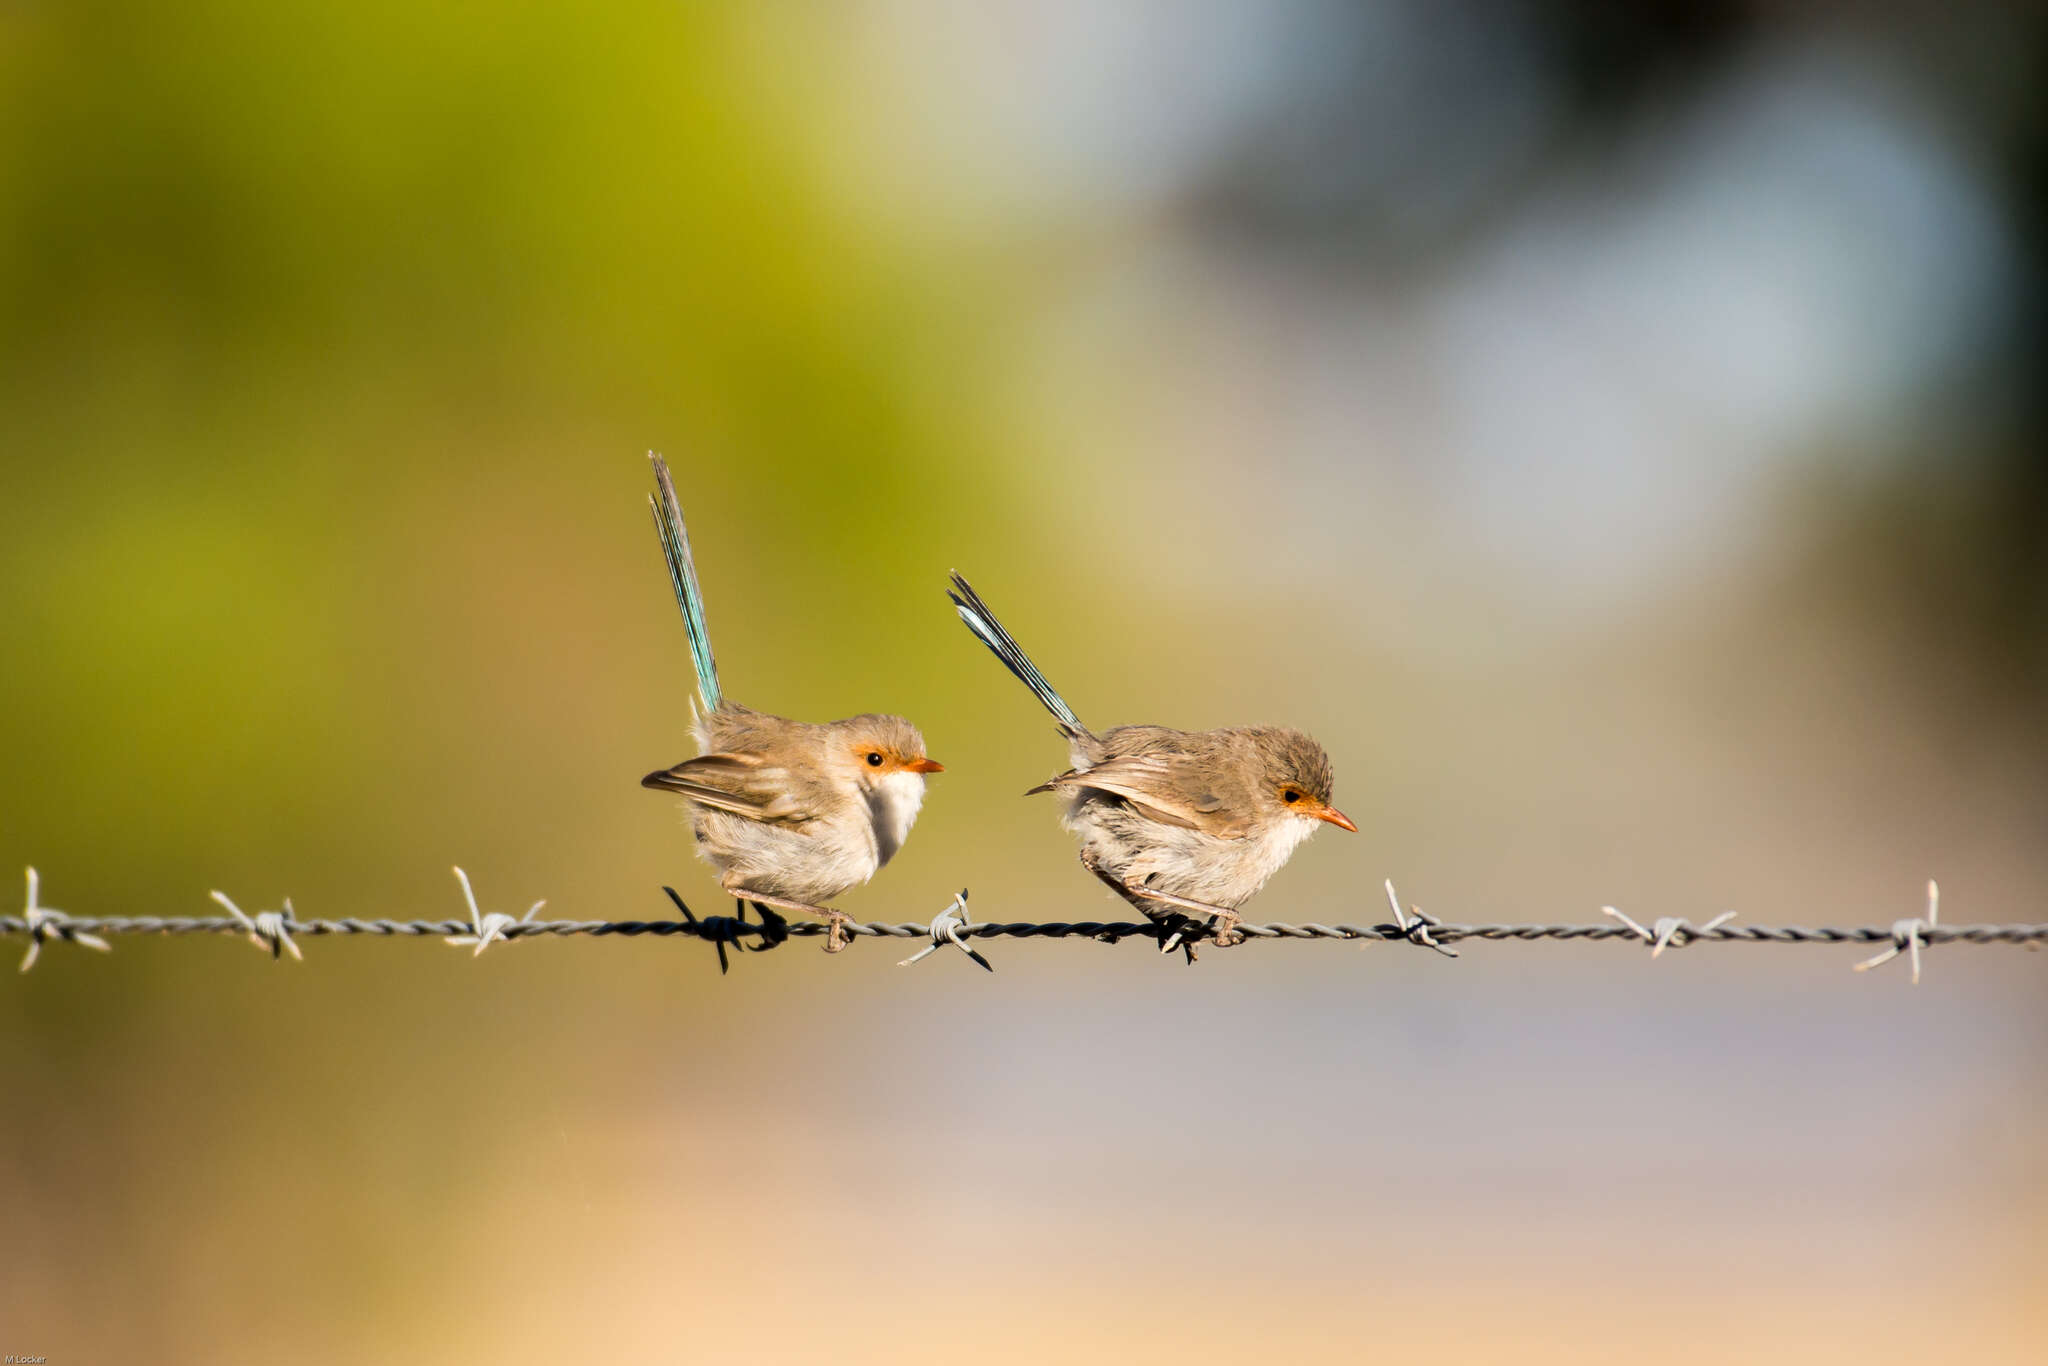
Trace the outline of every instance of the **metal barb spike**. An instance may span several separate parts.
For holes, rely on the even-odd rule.
[[[766,903],[756,901],[751,903],[762,919],[759,935],[760,942],[752,947],[754,952],[766,952],[787,942],[790,936],[789,920]]]
[[[522,917],[516,919],[502,912],[481,913],[465,870],[456,865],[452,870],[460,884],[468,907],[473,928],[471,933],[445,936],[443,941],[452,946],[474,946],[473,958],[478,956],[493,942],[512,942],[508,931],[530,924],[536,915],[546,904],[545,900],[536,901]]]
[[[909,966],[932,954],[945,943],[950,942],[986,971],[993,972],[993,967],[986,958],[963,939],[961,933],[970,923],[967,906],[968,892],[964,887],[943,910],[930,922],[929,931],[931,942],[916,953],[899,962],[898,966]]]
[[[24,915],[30,941],[18,971],[27,973],[39,959],[41,947],[46,937],[53,936],[102,952],[111,952],[111,945],[99,936],[65,927],[70,918],[65,912],[38,905],[39,873],[31,866],[26,869],[26,897]]]
[[[736,952],[745,951],[746,937],[751,934],[759,934],[764,942],[761,948],[771,947],[787,937],[787,923],[756,903],[763,913],[764,923],[757,927],[746,920],[746,900],[735,896],[737,914],[733,916],[708,916],[700,921],[674,889],[664,885],[662,889],[684,920],[695,932],[696,937],[714,945],[722,976],[728,974],[731,960],[728,945]]]
[[[1736,911],[1723,912],[1696,929],[1683,917],[1669,916],[1657,918],[1649,930],[1614,907],[1602,906],[1603,913],[1618,920],[1651,947],[1651,956],[1654,960],[1667,948],[1687,943],[1712,931],[1736,917]]]
[[[260,948],[267,948],[275,960],[288,950],[294,959],[302,961],[303,956],[299,947],[291,937],[293,910],[291,899],[286,896],[280,910],[262,911],[252,918],[246,914],[223,892],[215,890],[210,893],[211,898],[228,910],[233,918],[247,930],[250,941]]]
[[[1873,957],[1853,965],[1855,971],[1862,972],[1881,965],[1904,953],[1909,954],[1912,984],[1918,985],[1921,973],[1921,951],[1926,942],[1924,936],[1928,931],[1938,927],[1939,891],[1937,882],[1931,878],[1927,884],[1927,911],[1924,917],[1914,917],[1895,921],[1891,928],[1892,945]]]
[[[1390,878],[1383,883],[1394,918],[1393,926],[1408,942],[1429,948],[1444,956],[1454,958],[1460,956],[1457,951],[1435,940],[1431,935],[1432,929],[1442,926],[1444,922],[1439,918],[1424,912],[1411,905],[1405,913]]]

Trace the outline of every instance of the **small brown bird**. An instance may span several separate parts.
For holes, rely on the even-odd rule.
[[[826,724],[803,723],[747,708],[722,696],[683,516],[667,466],[659,454],[649,453],[659,490],[649,501],[689,640],[703,709],[691,708],[699,757],[644,776],[642,785],[679,794],[688,800],[698,854],[717,870],[722,888],[734,898],[828,919],[827,952],[844,949],[846,913],[825,903],[872,877],[906,841],[924,798],[926,775],[940,771],[917,728],[899,715],[865,714]]]
[[[1072,797],[1062,822],[1079,837],[1081,863],[1149,918],[1170,923],[1184,912],[1209,917],[1209,930],[1220,945],[1240,942],[1238,910],[1323,822],[1356,832],[1356,825],[1332,804],[1333,768],[1324,748],[1301,730],[1260,726],[1190,732],[1146,725],[1118,727],[1099,734],[1087,730],[960,573],[952,573],[949,596],[963,622],[1050,710],[1070,745],[1072,768],[1025,794],[1053,791]]]

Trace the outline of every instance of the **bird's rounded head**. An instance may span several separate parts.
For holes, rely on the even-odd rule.
[[[851,718],[838,724],[840,746],[864,784],[869,786],[895,774],[924,775],[943,771],[942,765],[927,756],[923,737],[916,727],[900,716],[884,714],[867,714]]]
[[[1355,833],[1357,826],[1332,803],[1335,770],[1324,748],[1307,733],[1287,728],[1272,727],[1253,731],[1253,742],[1259,754],[1266,788],[1281,814],[1312,822],[1326,822]]]

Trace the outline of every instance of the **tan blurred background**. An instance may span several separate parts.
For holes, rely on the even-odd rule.
[[[1651,6],[1495,2],[498,6],[27,3],[0,8],[0,867],[39,866],[47,904],[81,914],[206,914],[208,888],[308,916],[454,916],[461,861],[490,906],[580,917],[664,917],[663,881],[723,911],[671,804],[635,780],[687,754],[688,659],[643,506],[650,446],[677,466],[730,692],[789,715],[906,712],[948,766],[905,853],[848,907],[875,918],[927,919],[964,883],[982,919],[1117,917],[1030,786],[1062,765],[1050,725],[945,610],[944,571],[968,570],[1090,722],[1296,723],[1327,742],[1359,834],[1316,839],[1253,905],[1259,918],[1375,920],[1382,876],[1450,920],[1595,920],[1598,907],[1768,923],[1882,924],[1915,913],[1934,874],[1950,921],[2048,920],[2048,460],[2043,458],[2044,22],[2033,7]],[[52,1361],[1346,1361],[1375,1350],[1445,1361],[2040,1361],[2046,1348],[2048,958],[2008,949],[1937,949],[1919,989],[1844,950],[1473,944],[1456,963],[1406,949],[1257,944],[1185,967],[1137,946],[995,942],[991,978],[951,953],[899,972],[891,945],[747,956],[721,981],[708,948],[678,941],[545,941],[469,956],[438,944],[317,940],[275,967],[238,941],[121,939],[108,959],[61,946],[0,990],[0,1349]]]

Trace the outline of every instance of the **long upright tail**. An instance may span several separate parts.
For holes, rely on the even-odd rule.
[[[963,622],[1019,680],[1025,683],[1057,720],[1063,732],[1071,738],[1087,734],[1087,730],[1069,706],[1044,677],[971,586],[956,570],[950,574],[951,587],[948,595]]]
[[[721,700],[721,691],[702,600],[684,520],[667,465],[658,453],[649,452],[659,491],[648,499],[673,587],[682,614],[696,672],[699,696],[707,710],[716,710]]]

